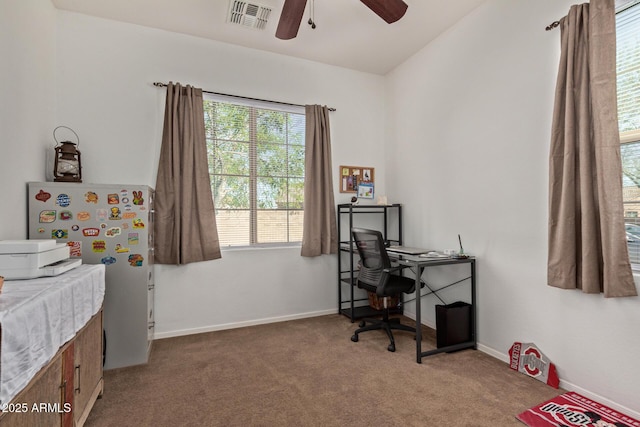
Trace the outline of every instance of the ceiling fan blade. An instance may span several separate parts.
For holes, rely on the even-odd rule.
[[[390,24],[397,21],[404,16],[408,6],[404,1],[400,0],[360,0],[363,3],[384,20]]]
[[[276,37],[285,40],[291,39],[296,37],[305,9],[307,0],[285,0],[276,32]]]

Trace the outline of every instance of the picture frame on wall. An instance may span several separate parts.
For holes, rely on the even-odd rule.
[[[374,185],[371,183],[363,183],[365,182],[358,184],[358,198],[373,199],[374,197]]]
[[[360,197],[359,187],[363,184],[368,185],[363,190],[363,194],[369,194],[369,192],[373,194],[374,178],[375,171],[373,167],[349,166],[340,166],[339,192],[344,193],[356,193]],[[370,197],[365,198],[373,198],[373,195]]]

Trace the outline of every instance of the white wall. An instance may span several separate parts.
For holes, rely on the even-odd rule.
[[[0,239],[22,239],[26,237],[27,227],[26,200],[26,182],[45,179],[45,150],[53,152],[54,142],[52,132],[55,127],[55,36],[56,10],[49,0],[22,0],[18,1],[0,1],[0,74],[2,81],[0,88],[0,197]]]
[[[60,73],[57,89],[59,121],[75,129],[82,140],[84,182],[154,184],[161,137],[164,106],[164,90],[152,86],[153,81],[177,81],[213,91],[301,104],[310,103],[326,104],[337,109],[331,116],[333,162],[336,176],[340,164],[361,164],[375,167],[380,191],[384,191],[384,77],[377,76],[188,36],[61,11],[58,18],[57,67]],[[156,266],[156,338],[317,314],[335,313],[337,309],[337,263],[334,255],[310,259],[301,257],[299,247],[292,248],[224,251],[222,259],[179,267]],[[345,197],[336,192],[337,202],[345,202]]]
[[[567,13],[570,0],[509,1],[491,0],[385,78],[205,40],[53,10],[48,0],[23,0],[19,2],[0,2],[0,50],[3,78],[11,83],[0,88],[1,151],[0,186],[3,196],[0,212],[0,239],[26,238],[26,181],[44,180],[44,151],[53,145],[51,131],[60,123],[74,128],[81,137],[85,182],[154,184],[162,121],[164,93],[150,84],[154,81],[181,81],[211,90],[298,103],[322,103],[339,109],[331,116],[335,175],[340,164],[358,164],[376,167],[377,191],[404,205],[406,243],[455,249],[459,232],[467,250],[479,257],[479,337],[482,349],[503,359],[513,341],[536,342],[558,367],[563,384],[614,406],[640,412],[640,371],[635,360],[639,353],[640,302],[638,298],[610,299],[546,287],[547,155],[560,32],[544,32],[544,26]],[[336,303],[336,257],[301,258],[298,249],[227,251],[221,260],[179,267],[165,266],[157,268],[156,316],[158,337],[335,311]],[[442,270],[429,273],[428,280],[438,283],[465,273]],[[337,192],[338,203],[348,199]]]
[[[545,32],[545,26],[565,15],[573,1],[567,0],[514,1],[492,0],[482,5],[452,29],[388,75],[389,101],[387,105],[389,143],[388,192],[405,205],[406,243],[441,248],[457,248],[457,234],[462,236],[465,250],[478,257],[479,340],[482,349],[506,360],[508,350],[515,341],[535,343],[555,363],[564,386],[628,409],[640,412],[640,369],[637,358],[640,353],[640,298],[611,299],[546,286],[548,155],[553,98],[559,53],[559,30]],[[465,271],[447,272],[444,268],[427,276],[434,284],[464,276]],[[433,309],[428,307],[427,323],[433,323]],[[459,296],[445,293],[450,302]]]

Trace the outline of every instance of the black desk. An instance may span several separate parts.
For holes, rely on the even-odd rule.
[[[436,354],[470,348],[477,349],[476,324],[476,270],[475,266],[476,260],[472,257],[464,259],[442,258],[427,258],[415,256],[403,256],[399,263],[410,268],[414,269],[416,284],[416,345],[417,363],[422,363],[422,358]],[[470,276],[466,278],[433,290],[434,293],[440,290],[466,280],[471,280],[471,340],[469,341],[439,348],[433,350],[422,352],[421,307],[421,277],[425,269],[436,266],[451,265],[458,265],[461,264],[468,264],[470,269]],[[422,296],[430,294],[430,292]]]

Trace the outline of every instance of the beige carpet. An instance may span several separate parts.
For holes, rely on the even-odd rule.
[[[510,369],[507,364],[478,351],[469,350],[427,357],[422,364],[415,363],[415,342],[408,332],[396,332],[396,353],[387,352],[387,336],[381,331],[362,333],[358,343],[351,342],[350,337],[357,326],[342,315],[327,316],[158,340],[154,342],[148,365],[105,371],[105,394],[97,402],[85,425],[89,427],[110,426],[438,426],[524,426],[514,417],[526,409],[563,392]],[[425,327],[424,349],[434,348],[434,333]]]

